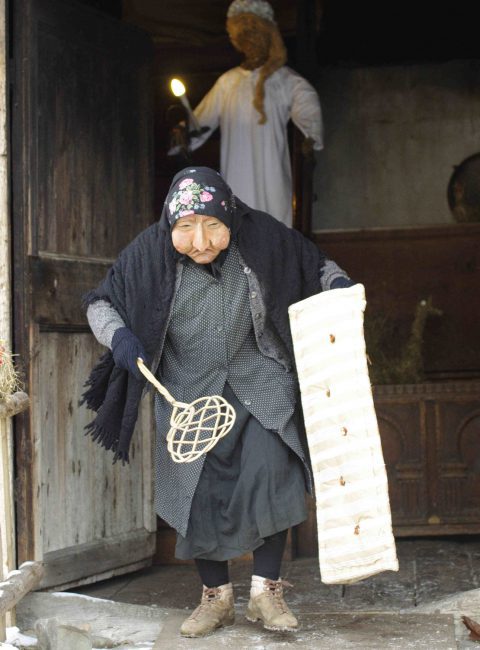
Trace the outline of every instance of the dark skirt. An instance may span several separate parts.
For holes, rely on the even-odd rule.
[[[223,395],[235,409],[237,418],[234,427],[208,454],[193,498],[186,538],[177,533],[175,556],[180,559],[198,558],[221,561],[233,558],[262,546],[264,538],[291,527],[305,520],[307,516],[305,497],[306,490],[304,472],[301,460],[282,440],[277,432],[267,430],[241,404],[227,383]]]

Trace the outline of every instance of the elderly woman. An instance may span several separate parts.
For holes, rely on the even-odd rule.
[[[194,559],[203,584],[202,603],[181,626],[183,636],[197,637],[234,622],[233,593],[228,571],[228,560],[253,550],[253,572],[247,618],[252,621],[260,620],[267,629],[295,630],[299,624],[284,602],[280,568],[288,528],[306,519],[305,491],[312,488],[287,311],[289,305],[320,291],[352,285],[347,275],[298,232],[288,228],[269,215],[251,209],[236,197],[219,174],[205,167],[179,172],[172,182],[160,221],[146,229],[122,252],[102,283],[87,296],[89,324],[98,340],[109,349],[91,375],[85,398],[89,407],[99,412],[89,428],[95,440],[115,452],[115,459],[128,460],[128,448],[145,383],[135,361],[141,357],[176,399],[188,403],[203,395],[222,394],[237,412],[234,427],[213,449],[192,463],[175,463],[168,452],[166,443],[171,407],[158,393],[155,397],[156,428],[155,487],[156,513],[177,530],[176,558]]]

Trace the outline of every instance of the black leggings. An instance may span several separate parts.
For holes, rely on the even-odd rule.
[[[284,551],[288,529],[263,539],[265,544],[253,551],[253,574],[258,576],[275,580],[279,579],[282,558]],[[200,559],[195,559],[196,566],[203,584],[207,587],[215,587],[229,583],[229,578],[228,561],[219,561]]]

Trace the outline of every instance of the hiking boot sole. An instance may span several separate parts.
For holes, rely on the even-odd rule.
[[[260,621],[263,625],[264,629],[271,631],[296,631],[300,628],[297,625],[296,627],[290,626],[274,626],[266,624],[261,617],[255,617],[251,615],[246,615],[246,619],[250,622],[255,623]]]

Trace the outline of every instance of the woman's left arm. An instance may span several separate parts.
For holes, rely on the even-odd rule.
[[[330,290],[332,289],[347,288],[352,286],[357,283],[353,281],[344,270],[339,267],[333,260],[326,258],[320,272],[320,279],[322,291]]]

